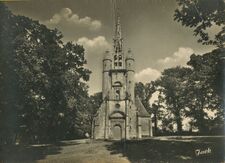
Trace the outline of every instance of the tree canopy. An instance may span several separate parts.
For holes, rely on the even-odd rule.
[[[219,134],[223,133],[224,121],[223,99],[224,95],[224,61],[220,59],[225,55],[223,49],[220,48],[208,53],[201,55],[192,54],[189,61],[187,63],[188,67],[174,67],[166,69],[162,72],[160,78],[145,84],[138,82],[135,88],[136,95],[138,95],[149,112],[149,113],[153,114],[153,120],[155,135],[159,134],[174,133],[181,134],[189,129],[190,133],[197,130],[199,134]],[[158,97],[157,99],[151,103],[150,103],[152,96]]]
[[[225,37],[225,4],[224,0],[177,0],[178,8],[175,10],[174,19],[175,20],[182,23],[183,26],[189,27],[194,29],[194,36],[199,36],[198,42],[200,42],[204,44],[208,44],[215,45],[219,47],[224,47]],[[211,29],[215,35],[211,36],[210,35],[209,29]],[[214,30],[217,28],[219,30]]]
[[[87,91],[88,86],[86,85],[85,81],[89,80],[90,71],[83,67],[86,63],[83,46],[75,45],[71,42],[65,43],[62,42],[62,34],[56,29],[50,29],[36,21],[26,17],[13,15],[3,3],[0,3],[0,93],[0,130],[2,143],[9,143],[9,141],[32,142],[55,141],[61,139],[79,137],[83,135],[79,130],[77,122],[80,122],[79,115],[82,112],[88,107],[84,101],[89,99]]]

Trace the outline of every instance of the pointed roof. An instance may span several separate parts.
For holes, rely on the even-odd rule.
[[[135,104],[137,108],[138,112],[138,116],[141,117],[150,117],[151,116],[146,110],[141,101],[139,97],[137,96],[135,99]]]
[[[126,56],[126,59],[130,59],[134,60],[134,56],[131,50],[129,49]]]
[[[112,60],[112,55],[109,50],[106,50],[104,54],[104,58],[102,59],[106,60],[109,59],[107,60]]]

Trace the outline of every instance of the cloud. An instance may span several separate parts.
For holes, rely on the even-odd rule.
[[[141,72],[135,74],[135,78],[136,82],[141,82],[145,83],[155,80],[159,77],[160,77],[161,74],[160,71],[159,71],[155,69],[153,69],[149,67],[149,68],[144,69],[140,71]]]
[[[86,48],[89,51],[93,51],[93,50],[99,53],[101,49],[104,49],[103,53],[108,47],[109,49],[110,45],[111,44],[109,44],[104,36],[98,36],[92,39],[88,39],[87,37],[82,37],[77,40],[77,43],[83,45],[85,49]]]
[[[174,52],[174,54],[172,56],[157,60],[157,65],[162,71],[162,69],[174,67],[179,65],[180,66],[185,66],[188,61],[189,61],[190,57],[194,52],[193,49],[186,47],[179,47],[178,51]]]
[[[92,72],[91,76],[90,77],[89,85],[91,86],[89,90],[90,95],[91,94],[101,91],[101,84],[99,83],[102,83],[102,61],[104,52],[111,47],[110,45],[104,36],[98,36],[91,39],[90,39],[86,37],[82,37],[75,41],[74,42],[78,44],[83,45],[84,49],[85,49],[85,53],[87,61],[87,66]],[[97,83],[99,84],[96,84]]]
[[[50,19],[44,22],[44,24],[51,26],[68,26],[68,25],[72,26],[76,26],[88,28],[90,30],[95,31],[100,29],[102,25],[101,21],[97,20],[93,20],[93,19],[87,16],[82,18],[78,17],[80,16],[72,12],[73,11],[69,8],[62,8],[60,12],[59,13],[55,13]]]
[[[187,66],[186,64],[189,60],[191,55],[194,53],[193,49],[186,47],[179,47],[177,51],[172,54],[174,55],[160,59],[157,60],[155,65],[154,68],[149,67],[145,69],[144,69],[139,72],[135,74],[135,78],[136,82],[141,82],[145,83],[156,80],[156,79],[160,77],[161,73],[159,72],[165,70],[163,69],[174,67],[179,65],[180,66]]]

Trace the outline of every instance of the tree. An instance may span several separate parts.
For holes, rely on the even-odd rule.
[[[210,128],[214,129],[217,127],[216,131],[222,130],[223,126],[224,119],[222,103],[223,85],[223,65],[221,61],[221,49],[217,49],[209,53],[207,53],[201,56],[193,54],[190,58],[190,61],[187,63],[192,67],[193,71],[190,77],[188,83],[188,90],[187,96],[189,97],[188,106],[190,109],[188,116],[193,117],[195,121],[194,125],[198,127],[200,133],[210,133]],[[207,111],[211,111],[215,112],[215,118],[210,118]],[[213,122],[215,124],[212,126]]]
[[[94,118],[96,115],[98,110],[103,102],[102,92],[97,92],[99,93],[95,93],[95,94],[90,96],[89,102],[89,106],[88,113],[89,117],[88,122],[89,122],[89,126],[93,127],[94,123],[93,125]],[[91,130],[90,128],[90,132],[91,134]]]
[[[156,86],[156,93],[158,93],[157,98],[157,100],[153,101],[152,104],[152,111],[154,118],[153,116],[154,130],[154,135],[157,135],[158,133],[158,120],[162,120],[162,119],[164,115],[163,114],[164,105],[163,106],[164,101],[164,97],[162,93],[162,89],[161,88]]]
[[[224,125],[223,121],[224,121],[223,112],[221,108],[223,108],[222,99],[224,99],[223,82],[224,82],[223,77],[224,76],[223,72],[224,66],[221,61],[225,54],[224,46],[225,36],[225,4],[224,0],[177,0],[179,8],[175,10],[174,19],[179,22],[181,22],[183,26],[194,28],[194,36],[199,36],[198,42],[205,44],[215,45],[220,48],[213,51],[202,56],[196,55],[194,54],[192,55],[188,64],[192,67],[193,71],[188,82],[189,91],[188,96],[190,99],[188,103],[190,111],[188,111],[187,116],[191,116],[194,120],[191,124],[197,126],[201,133],[207,133],[216,128],[221,131]],[[215,118],[211,119],[206,112],[206,110],[216,111],[216,115]],[[215,27],[219,28],[215,35],[211,36],[209,31],[210,29],[215,31]]]
[[[92,118],[93,121],[93,117],[97,112],[97,111],[100,107],[103,102],[102,93],[103,92],[97,92],[99,93],[95,93],[95,94],[90,96],[91,109],[90,107],[91,110],[90,111]]]
[[[225,35],[225,14],[224,9],[225,11],[225,5],[224,0],[177,0],[177,5],[178,3],[179,8],[175,10],[174,19],[175,20],[182,23],[182,25],[187,27],[194,28],[194,36],[199,36],[198,42],[200,42],[204,44],[211,44],[216,45],[219,47],[224,47]],[[212,37],[210,37],[209,32],[206,30],[214,28],[215,26],[219,26],[221,27],[219,31]]]
[[[11,13],[4,4],[0,3],[0,82],[0,129],[1,135],[5,135],[3,139],[4,143],[8,143],[5,138],[9,137],[11,140],[16,137],[17,140],[28,142],[38,142],[55,141],[63,139],[72,138],[79,136],[78,131],[77,118],[87,107],[84,101],[88,100],[87,86],[85,82],[89,79],[90,71],[84,68],[86,61],[84,55],[84,48],[79,45],[75,45],[70,42],[64,44],[61,40],[63,36],[57,29],[51,30],[45,26],[24,16],[16,16]]]
[[[189,75],[191,74],[191,69],[189,68],[180,67],[177,67],[173,68],[165,69],[162,73],[162,75],[159,80],[156,81],[157,85],[161,87],[161,92],[165,95],[164,100],[166,105],[166,109],[170,111],[172,114],[171,118],[176,122],[177,128],[178,133],[182,133],[182,120],[184,115],[184,111],[187,98],[186,97],[187,90],[186,87]]]
[[[19,121],[17,116],[19,109],[18,107],[20,102],[23,98],[23,94],[18,87],[18,83],[17,82],[15,82],[19,80],[19,76],[17,74],[14,70],[16,69],[16,64],[14,59],[15,55],[13,52],[13,48],[14,48],[12,43],[15,36],[13,32],[9,32],[14,26],[15,22],[16,21],[12,20],[12,16],[10,12],[5,6],[0,3],[0,128],[1,142],[0,143],[12,143],[13,140],[15,140],[15,134],[17,130],[18,126],[18,121]]]

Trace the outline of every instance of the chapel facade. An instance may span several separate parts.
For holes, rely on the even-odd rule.
[[[120,18],[119,14],[117,14],[115,24],[115,35],[113,41],[114,46],[112,51],[106,51],[103,58],[102,87],[103,102],[101,106],[98,110],[93,122],[92,129],[92,137],[95,139],[110,139],[114,140],[127,139],[135,139],[145,137],[152,137],[152,126],[151,117],[149,113],[148,113],[138,97],[135,96],[134,88],[135,86],[134,76],[135,72],[135,61],[134,56],[131,50],[124,52],[123,47],[123,41],[121,29]]]

